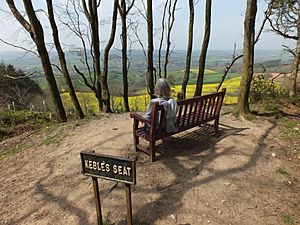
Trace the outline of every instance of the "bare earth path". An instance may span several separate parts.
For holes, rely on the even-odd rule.
[[[132,190],[133,214],[136,224],[148,224],[167,225],[172,224],[199,225],[204,224],[249,225],[300,224],[300,160],[293,149],[287,148],[279,138],[277,126],[268,122],[255,123],[237,120],[229,115],[221,117],[221,131],[218,137],[214,136],[212,130],[206,127],[194,129],[166,140],[159,145],[157,162],[150,163],[144,154],[137,154],[137,184]],[[52,133],[52,138],[60,141],[45,141],[46,137],[40,134],[27,135],[25,142],[33,143],[32,147],[0,161],[0,224],[82,224],[87,225],[96,224],[96,217],[91,178],[82,175],[79,153],[83,150],[94,150],[98,153],[126,157],[135,155],[132,144],[132,122],[127,114],[120,114],[97,120],[78,126],[64,125]],[[125,192],[122,184],[115,185],[112,181],[99,180],[100,184],[102,208],[104,217],[116,224],[124,224],[126,212],[125,203]],[[6,143],[0,143],[1,149]]]

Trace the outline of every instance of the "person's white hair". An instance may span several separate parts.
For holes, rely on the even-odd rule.
[[[169,82],[164,78],[159,78],[157,82],[155,88],[155,94],[159,96],[160,97],[166,98],[170,98],[171,94],[171,90]]]

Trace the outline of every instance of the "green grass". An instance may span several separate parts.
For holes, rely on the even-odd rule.
[[[2,160],[6,158],[14,155],[22,151],[32,147],[33,145],[28,143],[27,144],[19,145],[19,146],[6,149],[0,152],[0,160]]]
[[[49,126],[54,121],[50,121],[50,120],[47,113],[35,113],[28,111],[22,110],[20,111],[1,111],[0,114],[0,141],[10,137],[18,135],[30,130],[34,130],[39,129],[43,127]]]
[[[289,175],[289,174],[286,170],[282,168],[278,168],[276,171],[276,172],[281,174],[284,175]]]
[[[204,84],[210,84],[219,83],[223,74],[217,72],[212,70],[205,70],[204,79]],[[173,84],[177,85],[181,85],[183,76],[184,76],[184,70],[178,70],[174,71],[170,71],[168,74],[168,80]],[[189,84],[195,84],[197,80],[198,73],[198,69],[191,69],[190,77],[189,80]],[[237,73],[228,73],[225,80],[227,80],[241,76],[241,74]]]
[[[299,127],[299,122],[297,122],[286,117],[283,117],[279,119],[279,127],[282,138],[286,141],[290,143],[294,143],[299,148],[296,150],[300,151],[299,145],[300,143],[300,134],[299,130],[294,129]]]
[[[281,217],[284,224],[293,225],[294,225],[294,222],[292,218],[287,214],[283,214]]]
[[[103,223],[103,225],[115,225],[115,223],[112,223],[106,220],[104,220]]]
[[[63,132],[58,132],[58,133],[52,136],[53,135],[49,135],[46,139],[42,141],[41,145],[45,145],[48,146],[52,144],[57,144],[66,137],[66,134],[62,133]]]

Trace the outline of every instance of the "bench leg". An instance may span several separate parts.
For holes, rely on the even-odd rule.
[[[139,137],[134,134],[133,133],[133,137],[135,149],[136,153],[139,149],[138,148],[139,141]]]
[[[149,148],[150,152],[149,151],[150,155],[149,153],[150,157],[150,161],[153,162],[155,161],[155,153],[156,155],[155,148],[155,141],[150,140],[149,144],[150,144]]]
[[[215,136],[218,132],[219,122],[219,118],[217,118],[216,120],[215,118],[214,126],[214,130]]]
[[[139,138],[136,134],[136,130],[138,129],[138,124],[139,122],[135,120],[134,119],[133,130],[133,139],[136,153],[138,151],[138,147],[137,146],[139,143]]]

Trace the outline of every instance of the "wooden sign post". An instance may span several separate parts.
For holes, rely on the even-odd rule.
[[[80,153],[81,157],[82,167],[82,173],[87,176],[91,176],[93,180],[93,186],[96,205],[98,225],[102,225],[102,217],[100,197],[99,191],[99,187],[97,178],[101,178],[115,181],[125,183],[126,192],[127,214],[127,224],[132,225],[132,213],[131,192],[131,188],[130,184],[136,184],[136,164],[135,160],[131,159],[127,159],[98,154],[91,152],[86,152],[84,151]]]

